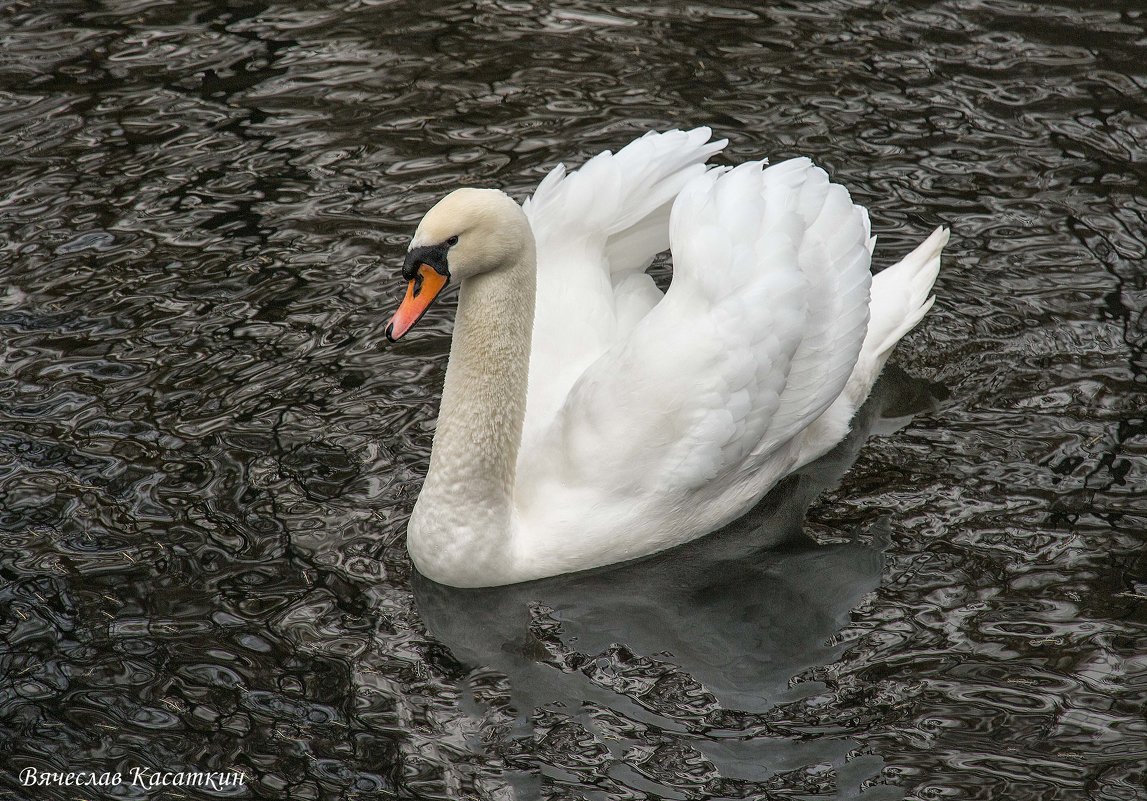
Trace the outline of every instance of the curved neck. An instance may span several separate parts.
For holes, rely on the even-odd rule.
[[[504,568],[510,545],[516,464],[525,412],[536,286],[536,257],[532,237],[518,262],[466,279],[461,286],[450,354],[428,474],[411,520],[407,547],[419,568],[427,577],[457,585],[466,581],[459,574],[488,574]]]

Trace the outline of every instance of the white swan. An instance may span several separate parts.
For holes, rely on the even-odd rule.
[[[494,586],[581,570],[643,556],[706,534],[744,514],[777,480],[832,448],[844,435],[896,342],[926,314],[948,231],[940,227],[900,263],[870,277],[871,238],[867,212],[807,159],[715,169],[704,164],[726,141],[709,142],[709,128],[646,135],[614,154],[602,152],[573,174],[556,167],[522,207],[498,190],[457,189],[432,208],[417,227],[402,272],[410,287],[385,333],[395,341],[413,326],[448,282],[460,284],[457,315],[429,471],[408,526],[408,550],[419,571],[435,581],[456,586]],[[670,247],[673,255],[673,282],[664,296],[645,272],[655,254]]]

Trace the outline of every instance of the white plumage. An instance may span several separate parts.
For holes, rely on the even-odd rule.
[[[554,168],[523,207],[525,214],[468,189],[442,201],[421,223],[412,248],[450,241],[449,269],[464,285],[431,471],[410,524],[409,545],[417,566],[431,579],[462,586],[502,584],[599,566],[652,553],[712,531],[746,512],[778,479],[827,451],[842,438],[895,343],[925,315],[948,233],[940,228],[898,264],[871,278],[870,259],[874,244],[866,211],[806,158],[712,169],[703,162],[724,146],[702,128],[645,135],[615,154],[601,153],[573,174]],[[503,324],[514,317],[529,316],[528,302],[504,303],[500,299],[528,282],[534,270],[529,245],[501,247],[502,268],[472,254],[480,238],[515,239],[505,233],[527,222],[536,244],[536,290],[531,327]],[[673,281],[663,296],[645,271],[658,251],[672,249]],[[512,328],[522,340],[512,347],[498,336]],[[528,377],[514,379],[528,355]],[[443,432],[447,415],[462,421]]]

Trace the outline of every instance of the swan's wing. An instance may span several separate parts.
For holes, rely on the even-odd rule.
[[[710,129],[701,127],[687,132],[648,133],[614,154],[607,151],[594,157],[578,170],[567,174],[562,164],[550,172],[524,206],[537,243],[538,276],[525,435],[526,439],[552,418],[579,375],[655,306],[663,295],[644,272],[655,254],[669,248],[669,215],[674,199],[689,180],[705,172],[704,160],[725,146],[725,140],[710,142]]]
[[[522,459],[524,491],[536,480],[539,487],[557,471],[563,484],[599,489],[608,493],[692,492],[725,475],[719,486],[751,473],[833,402],[846,383],[864,338],[868,313],[870,238],[867,214],[805,158],[763,169],[763,163],[749,163],[727,172],[716,169],[690,180],[673,205],[671,227],[675,277],[663,300],[581,374],[549,427]]]

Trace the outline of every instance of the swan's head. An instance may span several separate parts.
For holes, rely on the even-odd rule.
[[[402,273],[409,283],[405,298],[386,328],[386,336],[391,342],[399,339],[417,323],[435,299],[450,282],[461,282],[476,275],[506,268],[519,263],[523,250],[533,246],[529,226],[521,207],[511,198],[500,190],[463,188],[449,194],[428,211],[417,228],[407,253]]]

